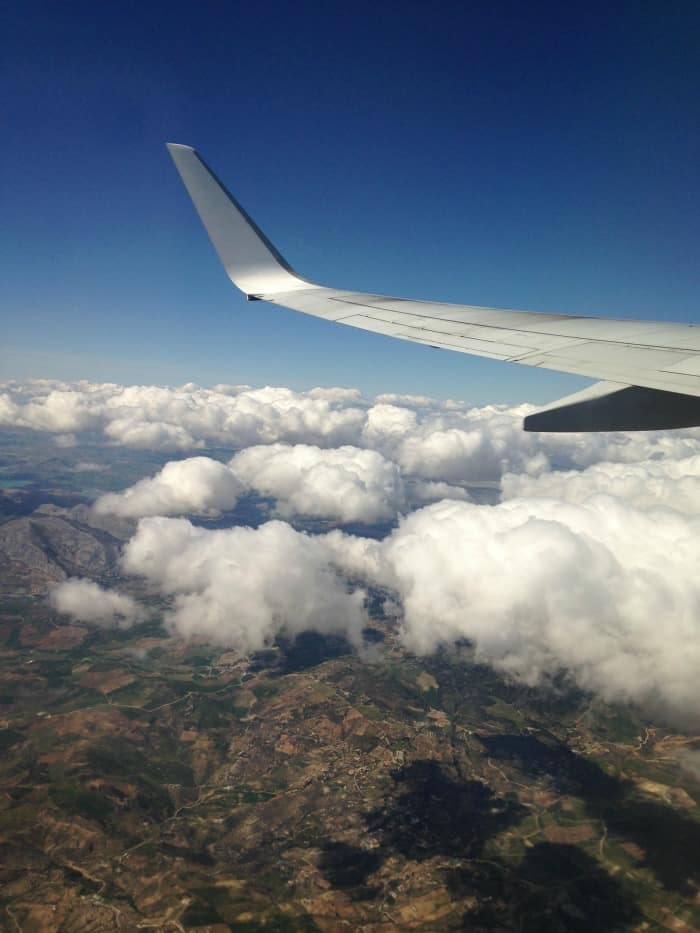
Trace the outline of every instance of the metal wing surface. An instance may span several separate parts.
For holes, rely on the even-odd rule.
[[[509,310],[392,297],[320,286],[301,277],[288,264],[193,148],[169,143],[168,149],[230,279],[252,300],[262,300],[337,323],[428,346],[594,378],[605,382],[565,399],[526,419],[526,430],[627,430],[700,425],[700,330],[697,325],[662,323]]]

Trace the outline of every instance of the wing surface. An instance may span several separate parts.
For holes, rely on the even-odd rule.
[[[263,300],[337,323],[428,346],[604,380],[610,395],[625,387],[639,387],[687,397],[687,411],[678,419],[684,424],[700,424],[700,370],[700,328],[694,324],[676,324],[540,313],[398,298],[325,287],[301,278],[287,263],[195,151],[189,147],[169,143],[168,148],[185,185],[231,280],[252,300]],[[568,430],[562,427],[537,429]]]

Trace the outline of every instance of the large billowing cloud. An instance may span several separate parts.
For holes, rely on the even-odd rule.
[[[142,618],[143,614],[141,609],[134,599],[130,596],[111,589],[106,589],[87,579],[71,578],[60,583],[53,587],[49,594],[50,603],[59,613],[71,616],[76,620],[108,627],[127,627]]]
[[[477,657],[529,684],[539,684],[565,670],[575,683],[609,700],[633,700],[654,704],[677,716],[697,717],[700,706],[700,581],[696,570],[700,556],[700,520],[669,509],[642,511],[608,495],[578,506],[549,499],[513,500],[494,507],[444,501],[412,513],[380,546],[380,564],[375,553],[366,556],[369,578],[379,578],[396,589],[403,606],[402,638],[409,649],[423,654],[459,638],[468,638],[475,646]],[[356,575],[363,565],[354,553],[351,564]]]
[[[276,500],[276,511],[282,516],[304,515],[337,518],[342,521],[376,522],[381,519],[394,518],[398,510],[405,507],[404,485],[398,466],[374,451],[348,446],[324,450],[316,446],[276,444],[268,446],[256,446],[240,452],[231,460],[231,469],[244,485]]]
[[[94,508],[97,514],[114,514],[124,517],[134,518],[153,515],[163,516],[185,514],[215,515],[224,510],[234,508],[242,487],[228,466],[205,456],[168,462],[157,475],[141,480],[121,493],[111,493],[101,496],[96,502]]]
[[[173,608],[167,618],[170,628],[181,636],[205,639],[211,643],[235,647],[244,652],[263,648],[282,630],[292,635],[308,629],[326,633],[336,632],[345,634],[356,644],[360,644],[365,617],[362,591],[351,592],[330,562],[322,539],[299,533],[283,522],[272,521],[256,529],[240,527],[214,531],[196,527],[185,519],[147,518],[141,520],[137,532],[125,549],[123,565],[127,572],[144,576],[163,593],[174,598]]]
[[[525,409],[483,408],[459,408],[455,405],[426,408],[421,398],[421,407],[416,409],[380,402],[368,409],[363,433],[363,442],[399,463],[405,473],[427,480],[455,483],[471,483],[498,480],[504,471],[515,469],[536,473],[549,467],[549,461],[545,452],[538,447],[538,439],[522,432],[522,419]]]

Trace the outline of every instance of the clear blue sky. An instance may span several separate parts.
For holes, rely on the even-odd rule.
[[[367,392],[402,391],[489,401],[544,401],[577,389],[583,381],[395,342],[243,300],[226,278],[166,153],[165,140],[196,146],[295,267],[306,276],[334,285],[405,296],[540,310],[684,321],[700,320],[700,6],[696,3],[422,3],[52,2],[6,3],[0,30],[3,142],[0,151],[1,378],[39,376],[149,382],[230,382],[357,385]]]

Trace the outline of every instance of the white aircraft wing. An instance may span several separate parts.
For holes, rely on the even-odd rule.
[[[700,425],[700,330],[697,325],[618,320],[500,309],[389,297],[321,286],[303,278],[294,271],[192,147],[168,143],[168,149],[230,279],[252,300],[263,300],[331,321],[432,347],[595,378],[603,382],[560,401],[525,419],[525,430],[573,431],[588,430],[639,430]]]

